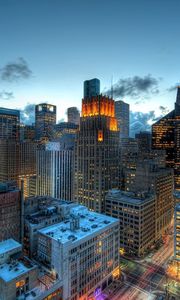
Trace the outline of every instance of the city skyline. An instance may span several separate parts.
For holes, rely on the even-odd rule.
[[[175,95],[174,86],[179,82],[179,75],[176,66],[178,58],[179,41],[177,37],[179,31],[178,14],[179,1],[173,0],[174,6],[168,1],[152,1],[148,4],[140,0],[135,3],[114,0],[110,1],[92,1],[90,6],[87,1],[52,1],[36,1],[27,2],[21,1],[15,2],[0,0],[0,13],[2,25],[1,32],[2,43],[0,65],[1,84],[0,95],[0,106],[22,109],[29,103],[34,104],[45,102],[57,105],[57,120],[65,118],[66,109],[70,106],[76,106],[80,109],[81,100],[83,96],[83,90],[82,81],[96,77],[100,79],[103,93],[107,93],[114,83],[114,95],[117,100],[122,100],[129,103],[132,111],[146,113],[153,111],[156,117],[166,110],[172,110],[174,103]],[[6,28],[6,35],[3,33]],[[148,117],[151,123],[152,118]],[[13,46],[13,56],[11,51]]]

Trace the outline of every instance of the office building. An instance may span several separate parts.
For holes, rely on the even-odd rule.
[[[22,295],[26,296],[25,295],[30,289],[34,288],[37,282],[37,267],[28,260],[20,260],[16,259],[21,256],[22,248],[21,244],[12,239],[9,239],[4,241],[0,242],[0,252],[1,256],[0,267],[0,298],[3,300],[7,300],[22,299]]]
[[[99,95],[100,95],[100,80],[96,78],[93,79],[84,81],[84,98],[88,98],[95,97]]]
[[[178,205],[177,203],[175,207],[174,222],[174,257],[176,261],[180,264],[180,203]]]
[[[20,112],[21,111],[12,109],[4,108],[0,108],[0,139],[13,139],[17,140],[19,137],[20,115]]]
[[[18,150],[19,154],[18,161],[18,186],[21,187],[21,182],[23,179],[24,185],[24,198],[31,196],[33,192],[34,186],[34,179],[36,175],[36,159],[37,143],[36,143],[32,141],[26,140],[19,143],[18,144]]]
[[[32,257],[36,258],[37,254],[37,235],[38,230],[46,227],[60,222],[68,217],[70,213],[70,209],[78,205],[70,201],[61,200],[57,199],[47,196],[37,196],[35,197],[30,197],[26,199],[24,206],[25,221],[24,242],[24,252],[28,257]]]
[[[166,162],[167,166],[172,167],[174,170],[174,182],[175,188],[176,190],[180,190],[180,138],[180,87],[178,87],[177,90],[177,94],[175,106],[174,110],[173,110],[154,124],[153,123],[152,130],[152,147],[155,149],[162,149],[166,150]]]
[[[27,141],[34,141],[35,139],[35,126],[33,125],[27,125],[21,124],[20,127],[20,140],[22,141],[26,140],[25,141],[29,140]]]
[[[40,104],[36,105],[35,110],[35,123],[36,139],[39,140],[43,140],[47,141],[53,139],[54,131],[54,126],[56,123],[56,106],[54,105],[49,104],[45,103]]]
[[[135,137],[137,141],[138,145],[138,151],[140,154],[144,154],[149,153],[151,152],[151,148],[152,136],[150,132],[146,131],[140,131],[140,132],[135,134]]]
[[[101,95],[94,97],[82,99],[82,116],[80,119],[80,128],[77,135],[75,151],[75,169],[74,190],[75,200],[93,210],[98,212],[102,212],[104,208],[104,203],[105,195],[109,189],[117,188],[119,183],[119,131],[117,121],[115,115],[114,100]]]
[[[56,142],[50,142],[44,145],[43,149],[38,149],[37,152],[36,169],[37,173],[36,189],[37,187],[37,195],[45,195],[54,197],[60,199],[69,200],[73,200],[73,176],[74,158],[74,154],[73,150],[69,149],[61,150],[60,147],[60,143]]]
[[[19,168],[19,151],[18,142],[12,139],[0,139],[0,182],[5,182],[11,180],[18,182]]]
[[[82,299],[86,300],[95,297],[116,278],[118,278],[120,272],[119,267],[119,220],[90,211],[85,207],[79,205],[71,209],[71,213],[69,218],[63,222],[47,227],[38,231],[38,260],[50,270],[53,270],[56,275],[63,283],[63,299],[67,299],[71,300],[76,299]]]
[[[115,102],[115,115],[117,119],[119,128],[120,129],[119,134],[120,138],[128,138],[129,136],[129,104],[126,103],[120,100],[116,101]]]
[[[146,192],[142,193],[124,192],[120,190],[112,190],[107,193],[105,204],[105,213],[110,216],[120,219],[120,247],[123,253],[125,251],[126,255],[134,255],[141,256],[148,252],[154,245],[156,240],[155,233],[155,194]]]
[[[4,184],[0,183],[0,229],[1,227],[0,234],[0,241],[2,241],[8,239],[12,237],[14,239],[18,241],[20,241],[21,235],[21,229],[20,231],[21,225],[21,195],[19,190],[13,186],[13,182],[9,183]]]
[[[76,108],[78,107],[70,107],[67,109],[67,113],[68,123],[72,123],[76,125],[79,125],[80,119],[80,113],[78,109]]]
[[[23,256],[22,251],[22,245],[12,239],[8,239],[0,243],[0,300],[20,300],[24,299],[29,300],[50,300],[48,299],[57,300],[63,300],[62,295],[62,283],[52,276],[54,275],[48,273],[43,266],[37,266],[35,262],[30,260],[29,258]]]

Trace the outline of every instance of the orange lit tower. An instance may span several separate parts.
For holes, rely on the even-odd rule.
[[[100,95],[87,98],[82,99],[82,112],[80,120],[80,128],[77,136],[75,156],[75,173],[74,188],[75,198],[78,202],[87,206],[88,208],[101,213],[104,209],[104,201],[105,195],[109,189],[118,187],[119,157],[119,131],[116,117],[115,116],[115,104],[114,100],[106,96]]]

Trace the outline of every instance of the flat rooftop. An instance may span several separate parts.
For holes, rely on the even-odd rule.
[[[18,277],[19,276],[23,275],[30,271],[31,268],[26,267],[23,263],[19,262],[14,263],[16,264],[9,264],[7,263],[0,265],[0,279],[1,279],[6,282],[8,282]]]
[[[154,195],[147,192],[137,194],[133,192],[128,192],[115,189],[109,191],[106,197],[107,197],[108,200],[110,196],[111,197],[113,202],[113,199],[117,201],[133,205],[133,204],[137,205],[141,205],[145,203],[154,199]]]
[[[76,207],[71,209],[71,214],[76,218],[80,217],[79,218],[79,225],[78,229],[71,230],[70,225],[70,218],[69,218],[63,222],[58,223],[42,229],[38,231],[45,235],[50,237],[55,240],[60,242],[60,243],[64,244],[71,241],[72,242],[76,242],[88,236],[95,235],[93,234],[98,234],[99,231],[102,231],[109,227],[110,227],[119,223],[119,219],[114,218],[101,214],[89,211],[88,209],[83,206],[78,206]]]
[[[22,247],[22,245],[16,241],[12,239],[10,239],[0,242],[0,255],[16,249],[20,247]],[[1,275],[1,270],[0,273]]]

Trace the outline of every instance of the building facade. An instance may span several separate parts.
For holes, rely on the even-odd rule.
[[[13,139],[17,140],[19,137],[20,115],[20,112],[21,111],[12,109],[4,108],[0,108],[0,139]]]
[[[80,114],[78,109],[76,108],[78,107],[70,107],[67,109],[67,113],[68,123],[72,123],[76,125],[79,125],[80,119]]]
[[[35,110],[35,123],[36,139],[39,140],[49,140],[53,138],[54,134],[54,126],[56,123],[56,106],[54,105],[49,104],[45,103],[40,104],[36,105]]]
[[[106,288],[113,280],[119,276],[119,221],[116,219],[96,213],[88,211],[88,209],[82,206],[77,206],[76,208],[72,208],[70,218],[65,221],[48,227],[39,231],[38,242],[38,258],[41,263],[44,263],[47,268],[54,271],[56,275],[63,283],[63,299],[68,300],[92,299],[100,294],[102,290]]]
[[[117,119],[119,128],[120,129],[119,134],[120,138],[128,138],[129,136],[129,104],[126,103],[120,100],[116,101],[115,102],[115,115]]]
[[[178,205],[177,203],[175,207],[174,222],[174,256],[175,260],[177,260],[180,265],[180,202]]]
[[[84,81],[84,98],[88,98],[95,97],[99,95],[100,95],[100,80],[96,78],[93,79]]]
[[[175,106],[175,109],[162,118],[154,124],[153,123],[152,130],[152,147],[155,149],[164,149],[166,152],[166,162],[167,166],[172,167],[174,170],[174,182],[175,188],[176,190],[180,190],[180,87],[178,87],[177,90],[177,94]]]
[[[82,99],[82,115],[80,119],[80,128],[77,135],[75,151],[75,169],[74,190],[75,200],[93,210],[99,212],[103,211],[105,195],[109,189],[118,187],[119,173],[119,131],[117,121],[115,114],[114,100],[101,95],[96,97]]]
[[[122,251],[126,253],[126,255],[134,255],[141,256],[150,251],[156,240],[155,233],[155,195],[151,193],[146,192],[142,193],[124,192],[120,190],[112,190],[108,192],[106,197],[105,208],[105,213],[110,216],[120,219],[120,247]]]
[[[37,182],[36,180],[37,195],[45,195],[54,197],[60,199],[69,200],[73,200],[73,174],[74,158],[74,154],[73,150],[60,150],[60,143],[56,142],[51,142],[46,144],[44,149],[39,149],[37,152],[37,163],[36,167],[37,173]]]
[[[0,236],[0,241],[6,240],[7,239],[12,238],[18,241],[20,241],[21,235],[21,196],[20,191],[9,184],[5,183],[7,184],[0,184],[0,229],[1,227]]]

